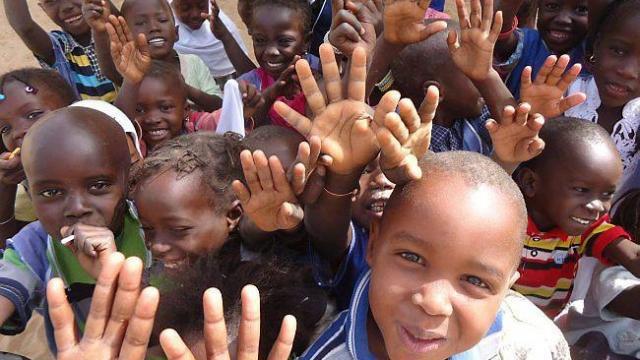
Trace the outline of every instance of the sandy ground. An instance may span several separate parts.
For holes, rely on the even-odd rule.
[[[15,69],[28,66],[39,66],[31,53],[9,26],[4,10],[4,0],[0,0],[2,7],[0,11],[0,74]],[[245,44],[249,49],[251,46],[250,39],[243,24],[237,14],[236,6],[237,0],[218,0],[218,3],[224,12],[232,18],[242,33]],[[33,17],[42,26],[47,30],[55,29],[56,27],[39,7],[36,0],[27,0]],[[122,0],[115,0],[115,2],[118,7]]]

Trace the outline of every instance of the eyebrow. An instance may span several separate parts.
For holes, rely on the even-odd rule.
[[[490,274],[498,279],[503,279],[506,277],[504,273],[498,269],[492,266],[479,261],[472,261],[471,266],[474,268],[478,269],[482,272],[489,274]]]

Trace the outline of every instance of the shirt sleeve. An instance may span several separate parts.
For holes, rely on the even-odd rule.
[[[610,311],[606,308],[610,302],[616,298],[619,294],[628,289],[633,287],[640,286],[640,279],[636,277],[622,266],[612,266],[610,267],[602,267],[594,278],[591,285],[590,294],[592,296],[602,319],[606,321],[612,321],[625,318]]]
[[[0,261],[0,295],[6,298],[14,305],[15,309],[14,313],[0,328],[0,334],[7,335],[14,335],[23,332],[30,318],[35,305],[40,303],[43,299],[44,291],[42,281],[31,271],[27,265],[23,263],[19,254],[13,249],[9,248],[4,252],[3,257]]]
[[[622,227],[614,225],[606,221],[604,221],[594,228],[585,238],[582,245],[583,249],[582,249],[584,256],[591,256],[596,258],[604,264],[607,265],[613,265],[613,262],[609,259],[605,258],[603,254],[606,247],[619,238],[631,239],[629,235]]]
[[[494,68],[503,78],[513,70],[523,56],[524,42],[524,34],[522,29],[518,28],[514,33],[516,37],[517,41],[516,48],[509,58],[503,62],[494,61],[493,66]]]
[[[209,69],[205,63],[198,57],[194,56],[192,60],[193,72],[198,80],[198,89],[210,95],[215,95],[222,98],[222,92],[220,88],[211,74]]]

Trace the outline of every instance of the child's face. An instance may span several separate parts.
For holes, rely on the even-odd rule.
[[[547,46],[556,54],[562,54],[567,53],[578,45],[584,38],[588,29],[588,11],[587,0],[542,0],[539,5],[538,20],[538,29]]]
[[[150,77],[146,77],[141,84],[138,93],[138,100],[136,112],[136,120],[140,124],[142,131],[142,137],[149,148],[153,148],[159,144],[165,141],[180,135],[182,130],[185,119],[187,105],[186,100],[179,91],[175,91],[164,79]]]
[[[50,144],[39,144],[38,148],[25,168],[30,186],[30,194],[38,217],[47,232],[56,240],[60,239],[60,228],[78,223],[109,228],[115,232],[119,231],[123,215],[126,210],[125,201],[128,164],[119,167],[102,144],[98,145],[93,140],[74,137],[68,142],[60,141]]]
[[[64,31],[75,36],[86,34],[90,32],[90,28],[84,19],[82,12],[82,0],[40,0],[38,3],[50,19]]]
[[[173,54],[173,46],[177,38],[175,24],[171,9],[168,5],[161,0],[136,0],[127,11],[125,15],[126,21],[134,36],[136,36],[141,33],[145,34],[148,43],[151,56],[154,59],[166,59]]]
[[[201,16],[202,13],[209,13],[208,2],[207,0],[177,0],[172,2],[172,6],[178,19],[192,30],[196,30],[201,27],[204,20]]]
[[[609,107],[621,107],[634,98],[640,96],[640,29],[638,25],[640,16],[625,16],[609,26],[607,31],[597,43],[594,54],[595,60],[593,71],[602,104]]]
[[[373,222],[367,259],[372,269],[369,296],[371,312],[379,331],[368,330],[370,347],[383,344],[390,359],[444,359],[466,350],[479,342],[493,322],[502,301],[511,283],[517,279],[517,266],[522,223],[512,215],[516,207],[490,186],[471,186],[448,174],[433,174],[418,187],[412,197],[420,201],[405,200],[392,209],[387,210],[382,220]]]
[[[254,9],[252,21],[252,37],[255,55],[260,66],[270,75],[276,79],[286,67],[290,65],[295,55],[301,55],[304,53],[307,41],[306,36],[303,32],[301,20],[297,18],[297,13],[291,9],[275,6],[263,6]]]
[[[368,229],[373,219],[381,219],[384,208],[395,186],[395,185],[388,180],[381,170],[377,159],[368,165],[359,181],[359,192],[354,202],[352,209],[354,218],[358,224]]]
[[[204,189],[200,178],[202,175],[197,171],[179,179],[175,171],[166,171],[143,182],[135,193],[134,198],[139,214],[145,237],[154,257],[163,261],[168,268],[175,269],[185,265],[195,258],[220,249],[225,242],[231,229],[235,226],[235,220],[230,220],[227,216],[227,211],[217,211],[208,196],[202,194],[210,189]]]
[[[24,84],[18,81],[12,81],[5,84],[2,91],[6,98],[0,102],[0,131],[4,145],[10,151],[22,146],[22,142],[27,131],[41,116],[50,111],[63,107],[64,105],[57,97],[41,89],[36,92],[27,92],[31,88]]]
[[[617,151],[613,146],[601,143],[588,146],[584,145],[580,150],[572,151],[571,156],[565,155],[541,165],[534,171],[526,169],[521,178],[521,184],[529,212],[537,226],[544,232],[559,227],[568,234],[576,236],[582,234],[599,218],[610,211],[612,197],[622,173],[622,165]],[[533,183],[526,178],[533,175]]]

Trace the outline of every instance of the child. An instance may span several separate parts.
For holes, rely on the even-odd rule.
[[[626,355],[636,358],[640,353],[640,345],[637,334],[640,329],[640,313],[637,306],[637,300],[640,293],[640,279],[633,275],[622,266],[606,266],[593,257],[584,257],[579,260],[575,283],[568,305],[555,319],[556,324],[562,329],[572,349],[573,359],[608,358],[617,359]],[[628,193],[621,202],[611,221],[629,231],[634,239],[638,239],[638,210],[640,190],[635,189]]]
[[[640,32],[636,25],[640,15],[640,1],[614,1],[606,10],[594,30],[593,52],[588,59],[593,75],[582,76],[569,87],[568,93],[583,92],[587,94],[587,101],[580,105],[565,112],[566,116],[575,117],[596,122],[609,132],[621,156],[625,178],[630,177],[637,165],[638,141],[637,133],[640,128],[640,113],[638,108],[640,93],[640,42],[636,35],[640,36]]]
[[[313,68],[317,68],[318,62],[316,57],[307,54],[311,25],[311,17],[310,8],[307,0],[256,0],[251,5],[251,33],[256,58],[260,67],[243,75],[239,79],[245,80],[254,85],[263,95],[265,102],[255,114],[256,126],[270,124],[292,128],[272,108],[273,103],[277,100],[285,101],[297,111],[304,112],[306,104],[304,95],[300,93],[296,83],[293,65],[297,59],[304,57],[310,61]]]
[[[115,100],[116,93],[114,84],[101,73],[91,35],[91,30],[82,17],[82,1],[78,0],[53,1],[49,0],[38,1],[39,5],[53,22],[62,29],[46,33],[44,29],[33,20],[29,12],[27,1],[23,0],[11,0],[4,3],[5,14],[11,26],[39,61],[42,67],[57,70],[74,89],[77,97],[99,99],[110,102]],[[106,1],[106,7],[111,6],[111,2]]]
[[[531,304],[515,294],[507,295],[509,286],[517,279],[517,268],[526,215],[522,196],[508,175],[484,157],[462,152],[452,152],[433,156],[417,164],[428,148],[430,127],[437,104],[438,94],[435,88],[429,88],[420,117],[410,102],[401,102],[390,92],[381,101],[372,120],[381,128],[375,136],[368,125],[372,119],[363,115],[366,71],[366,59],[362,48],[357,48],[353,54],[346,95],[339,86],[328,90],[329,105],[316,95],[320,92],[305,61],[296,66],[304,91],[316,116],[313,122],[278,102],[275,108],[302,133],[322,138],[322,152],[334,158],[327,172],[325,190],[316,203],[305,208],[305,222],[310,233],[313,249],[337,275],[330,285],[354,289],[350,306],[303,355],[302,359],[362,359],[385,358],[399,359],[448,358],[457,354],[471,358],[530,356],[566,358],[568,350],[558,330]],[[389,179],[398,184],[381,219],[373,221],[369,243],[357,243],[346,234],[351,213],[345,203],[349,202],[364,167],[377,156],[381,148],[380,164]],[[326,82],[335,81],[338,73],[331,47],[322,44],[320,50]],[[495,145],[501,150],[506,143],[519,143],[511,138]]]
[[[7,151],[0,155],[0,216],[0,248],[4,248],[4,241],[14,235],[28,222],[35,221],[35,217],[31,203],[26,193],[26,183],[19,152],[25,135],[30,126],[48,112],[69,105],[76,100],[76,94],[62,76],[51,70],[28,68],[16,70],[5,74],[0,78],[0,93],[4,97],[0,102],[0,129],[3,147]],[[14,156],[10,155],[15,151],[19,151]]]
[[[503,12],[504,20],[502,31],[496,44],[495,59],[494,67],[505,77],[507,86],[516,99],[520,99],[521,76],[526,66],[532,66],[533,78],[537,75],[548,56],[554,54],[558,56],[568,54],[571,60],[571,64],[584,62],[585,47],[584,40],[587,34],[588,26],[588,11],[587,0],[540,0],[538,8],[538,14],[537,29],[525,28],[518,28],[518,19],[516,15],[524,0],[511,0],[509,1],[501,1],[498,10]]]
[[[28,225],[12,238],[2,260],[0,279],[0,318],[3,334],[21,333],[34,308],[38,308],[43,297],[44,285],[51,276],[61,276],[81,327],[84,323],[94,284],[106,255],[117,248],[125,254],[147,260],[147,253],[137,219],[126,199],[130,158],[124,132],[118,124],[106,115],[95,110],[71,106],[51,112],[31,128],[23,143],[22,161],[30,186],[29,190],[39,221]],[[62,244],[60,240],[73,234],[75,238],[70,248]],[[47,320],[50,346],[55,350],[51,341],[51,322]]]
[[[217,252],[235,230],[243,212],[231,189],[230,182],[242,176],[239,160],[240,143],[236,137],[219,135],[212,133],[197,133],[175,138],[163,144],[136,169],[132,177],[132,197],[138,209],[145,238],[154,257],[162,261],[167,268],[175,269],[187,264],[192,264],[194,259],[211,252]]]
[[[619,264],[636,276],[640,273],[638,255],[640,247],[629,240],[629,236],[622,228],[610,224],[607,214],[622,171],[619,155],[609,135],[599,125],[573,118],[557,118],[545,125],[539,135],[547,145],[541,155],[524,163],[517,176],[519,185],[525,197],[529,214],[529,224],[520,269],[521,277],[513,288],[528,297],[548,314],[554,317],[567,302],[572,288],[578,260],[586,255],[595,258],[605,265]]]
[[[207,65],[212,75],[222,88],[225,80],[233,77],[256,68],[248,57],[239,32],[232,20],[223,12],[219,9],[215,1],[211,1],[211,7],[208,0],[172,0],[171,5],[174,12],[178,29],[178,39],[174,46],[175,50],[183,54],[194,54],[200,57]],[[210,19],[206,19],[201,15],[211,13]],[[242,66],[249,63],[251,67]]]

